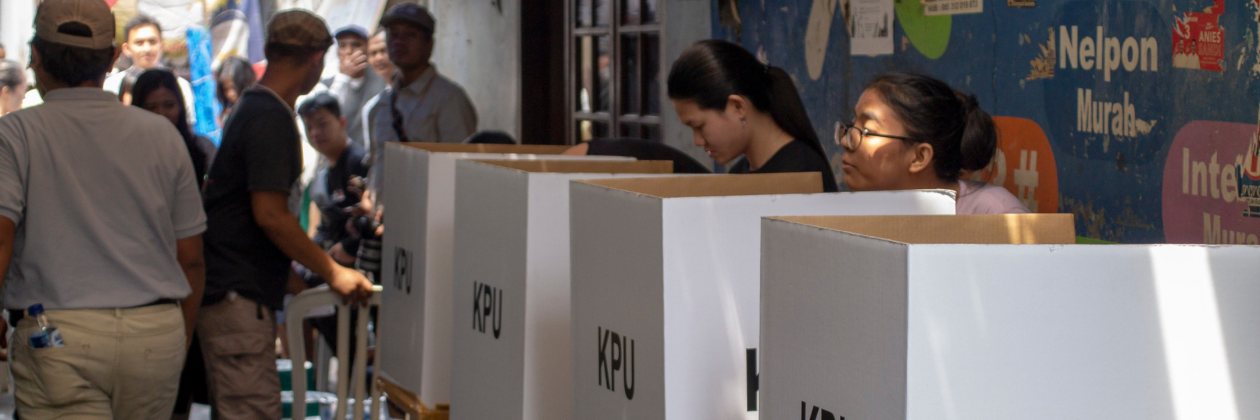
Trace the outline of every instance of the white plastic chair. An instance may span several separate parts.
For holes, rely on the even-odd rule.
[[[357,413],[354,418],[358,419],[364,411],[364,393],[368,340],[368,324],[370,307],[380,307],[382,286],[374,286],[367,307],[359,307],[360,314],[357,319],[355,330],[359,332],[356,337],[355,354],[349,355],[350,305],[341,304],[341,297],[325,285],[305,291],[292,298],[286,310],[289,320],[305,319],[304,315],[316,308],[329,305],[337,306],[337,357],[342,368],[338,369],[338,377],[336,395],[338,399],[334,419],[346,419],[350,391],[349,387],[353,385],[355,406],[352,413]],[[303,322],[287,322],[287,333],[291,356],[297,367],[306,360]],[[306,389],[306,369],[294,368],[292,372],[293,413],[305,413]],[[370,394],[370,419],[380,419],[380,403],[381,389],[372,382]],[[378,372],[379,358],[375,358],[372,371]],[[353,369],[347,369],[351,364],[344,362],[352,360]],[[353,371],[353,379],[348,378],[349,371]]]

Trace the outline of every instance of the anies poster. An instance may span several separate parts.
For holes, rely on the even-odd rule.
[[[1224,0],[1215,0],[1214,5],[1201,12],[1185,12],[1175,17],[1175,23],[1172,33],[1172,66],[1176,68],[1223,71],[1224,61],[1224,30],[1220,25],[1220,19],[1224,10]]]

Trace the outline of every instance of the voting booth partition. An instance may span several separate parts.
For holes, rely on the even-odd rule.
[[[671,161],[600,162],[580,161],[463,161],[457,163],[454,300],[455,310],[451,419],[493,419],[570,420],[572,405],[569,302],[570,282],[569,184],[571,180],[648,176],[671,173]]]
[[[942,191],[823,193],[820,173],[790,173],[573,181],[570,192],[574,419],[756,419],[756,349],[759,335],[760,217],[770,215],[878,214],[954,214],[954,196]]]
[[[1260,277],[1256,276],[1260,246],[1075,245],[1071,215],[1031,215],[765,218],[762,223],[761,399],[766,419],[967,419],[972,420],[1089,418],[1094,419],[1260,419]]]
[[[449,404],[453,300],[452,279],[456,181],[456,162],[463,159],[623,161],[633,161],[627,157],[561,156],[566,146],[414,143],[388,143],[385,152],[385,189],[386,205],[384,223],[388,226],[382,244],[382,305],[378,318],[377,333],[386,337],[376,355],[382,359],[380,376],[404,390],[415,393],[425,405]]]

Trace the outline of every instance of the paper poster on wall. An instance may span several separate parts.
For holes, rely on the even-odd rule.
[[[1207,8],[1204,13],[1188,12],[1176,17],[1172,34],[1173,46],[1173,66],[1177,68],[1223,71],[1223,50],[1224,31],[1218,22],[1223,12],[1224,0],[1216,0],[1215,6]]]
[[[1248,150],[1244,157],[1243,164],[1238,167],[1239,199],[1247,204],[1243,214],[1245,217],[1260,218],[1260,127],[1252,136]]]
[[[889,55],[893,53],[894,47],[892,36],[892,26],[894,18],[894,0],[852,0],[853,22],[853,28],[851,48],[851,54],[857,56],[861,55],[868,56]]]
[[[983,0],[919,0],[924,6],[924,15],[931,16],[983,13]]]
[[[1165,164],[1162,191],[1162,210],[1166,242],[1178,244],[1260,244],[1260,179],[1260,125],[1213,121],[1192,121],[1177,131]]]

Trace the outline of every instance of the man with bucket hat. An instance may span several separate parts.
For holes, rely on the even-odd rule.
[[[265,51],[269,68],[255,86],[245,91],[226,123],[222,143],[206,183],[205,196],[208,225],[206,236],[206,293],[197,329],[205,361],[212,410],[218,420],[281,418],[280,384],[275,363],[276,311],[282,309],[291,262],[296,261],[324,278],[333,290],[350,300],[362,302],[370,295],[372,285],[360,272],[339,265],[306,235],[295,216],[301,201],[298,179],[302,169],[300,138],[293,107],[298,97],[307,93],[319,82],[326,52],[334,41],[322,19],[305,10],[290,10],[277,13],[268,24]]]
[[[0,117],[0,272],[4,273],[3,300],[16,327],[11,350],[17,405],[23,419],[167,419],[172,411],[187,344],[199,308],[204,277],[201,234],[207,226],[191,161],[178,131],[163,117],[120,103],[115,95],[102,89],[105,75],[120,52],[114,44],[115,18],[106,4],[99,0],[44,0],[36,11],[31,66],[44,104]]]

